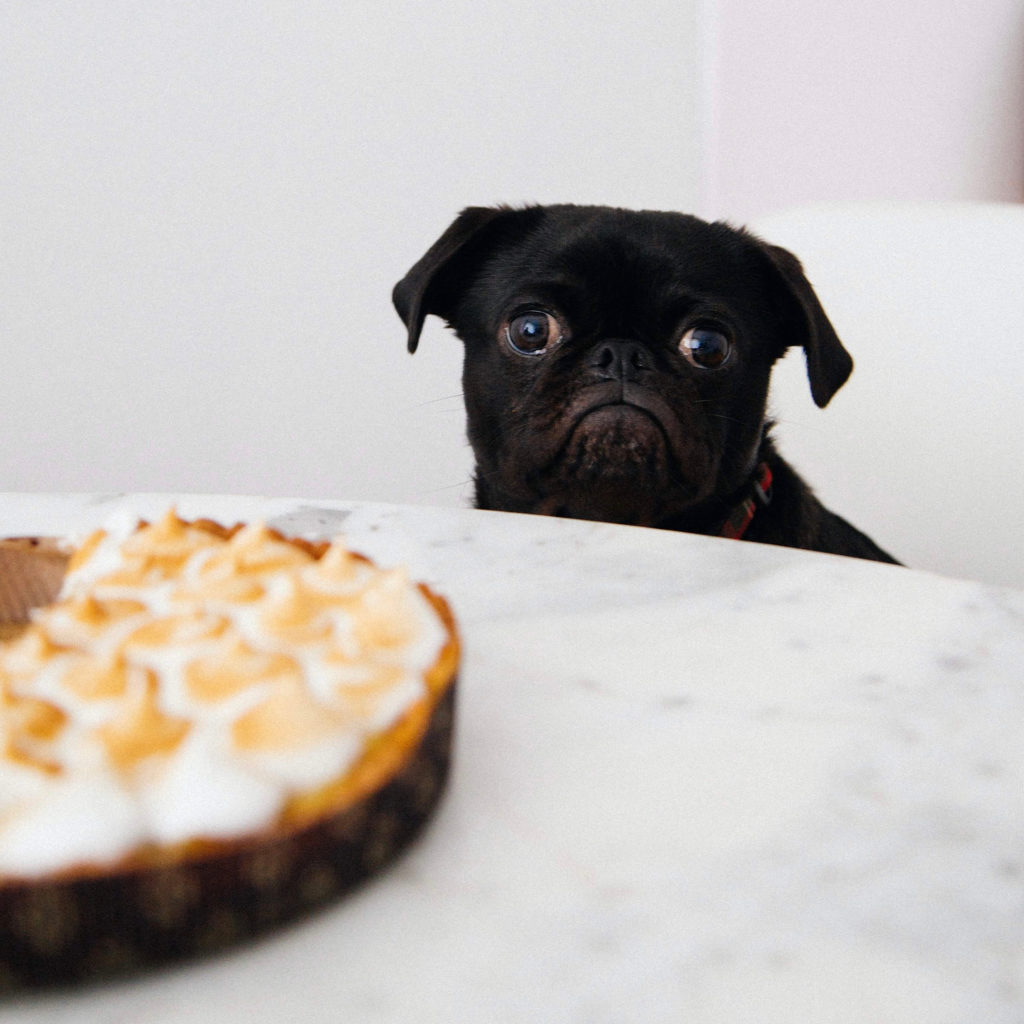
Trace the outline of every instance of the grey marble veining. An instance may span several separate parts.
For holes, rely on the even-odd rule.
[[[202,496],[59,497],[0,495],[0,533],[76,532],[121,513],[155,516],[174,500],[184,515],[263,519],[304,536],[344,533],[353,546],[386,563],[403,562],[451,598],[465,639],[454,776],[439,814],[422,841],[394,869],[325,913],[230,955],[95,990],[23,1000],[0,1007],[5,1024],[133,1021],[166,1024],[202,1017],[234,1024],[300,1019],[306,1022],[560,1021],[601,1022],[1020,1024],[1024,1016],[1024,594],[897,568],[755,545],[596,524],[458,510]]]

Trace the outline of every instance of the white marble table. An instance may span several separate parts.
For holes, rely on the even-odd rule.
[[[154,516],[175,500],[182,515],[267,519],[304,535],[344,532],[354,546],[385,562],[401,561],[452,599],[465,639],[453,779],[435,819],[417,845],[386,874],[317,916],[227,955],[72,994],[34,996],[0,1004],[3,1024],[253,1024],[581,1022],[1021,1024],[1024,1009],[1024,594],[892,567],[733,542],[606,525],[458,510],[197,496],[43,496],[0,494],[0,534],[81,531],[120,509]]]

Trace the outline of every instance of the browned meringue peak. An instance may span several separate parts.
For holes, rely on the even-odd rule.
[[[128,656],[149,649],[164,649],[172,646],[181,647],[217,638],[227,630],[230,621],[226,618],[218,615],[205,614],[201,611],[193,610],[149,619],[131,632],[123,642],[122,648]]]
[[[401,647],[412,642],[416,636],[416,614],[411,601],[411,585],[406,568],[382,571],[362,592],[360,604],[353,617],[353,635],[360,648],[370,650],[391,649]]]
[[[143,560],[133,560],[110,572],[106,573],[96,581],[96,586],[111,589],[141,588],[151,582],[152,574],[151,567]],[[76,590],[72,589],[69,593],[74,594]]]
[[[101,700],[112,699],[123,696],[126,692],[128,683],[128,667],[123,655],[118,651],[111,651],[104,655],[99,654],[92,656],[78,654],[70,657],[68,663],[61,676],[61,684],[76,697],[86,700]]]
[[[101,599],[87,593],[84,597],[72,597],[53,606],[58,612],[66,616],[67,620],[86,634],[92,636],[105,631],[115,623],[143,612],[147,609],[141,602],[129,599]],[[52,614],[48,621],[53,622]]]
[[[4,646],[0,655],[0,675],[4,670],[13,677],[23,677],[29,679],[35,676],[56,657],[67,650],[54,642],[40,623],[32,623],[14,640]]]
[[[234,745],[242,751],[284,751],[313,747],[345,730],[351,723],[349,716],[316,700],[302,683],[288,681],[276,685],[267,697],[234,721],[231,732]]]
[[[146,525],[124,540],[120,550],[128,563],[136,563],[138,567],[163,577],[170,577],[176,574],[186,560],[198,551],[218,544],[220,540],[216,535],[187,523],[178,517],[174,508],[170,508],[158,522]]]
[[[195,699],[208,702],[224,700],[258,683],[302,682],[301,666],[288,655],[253,650],[240,636],[228,639],[216,652],[195,659],[185,667],[184,676],[188,693]]]
[[[335,543],[305,571],[305,577],[310,584],[319,591],[348,595],[360,591],[362,577],[359,571],[360,567],[365,567],[366,563],[359,559],[341,543]]]
[[[107,536],[106,530],[97,529],[88,536],[72,553],[66,570],[70,574],[82,568],[92,557],[102,542]]]
[[[17,694],[0,675],[0,759],[51,775],[61,772],[60,765],[47,755],[46,746],[61,733],[67,721],[67,716],[59,707],[42,699]]]
[[[166,714],[159,706],[159,686],[157,676],[150,670],[130,665],[130,672],[136,693],[121,704],[116,715],[103,725],[94,730],[94,734],[102,744],[112,765],[121,772],[129,772],[140,762],[150,757],[171,754],[186,736],[191,726],[190,721]]]
[[[170,601],[175,604],[193,604],[206,602],[228,604],[248,604],[259,600],[265,594],[265,587],[259,580],[247,575],[238,575],[231,566],[230,562],[221,559],[216,554],[201,569],[197,576],[176,586],[170,595]],[[211,570],[210,562],[216,563]]]
[[[282,583],[279,592],[267,597],[259,616],[260,625],[272,636],[281,641],[298,644],[316,643],[330,638],[333,624],[327,614],[331,604],[328,597],[305,585],[297,577],[287,577]]]
[[[313,556],[303,549],[276,536],[262,523],[253,523],[241,529],[224,545],[206,560],[200,570],[200,575],[206,577],[230,574],[247,575],[260,575],[283,569],[307,565],[313,561]]]
[[[370,718],[377,709],[382,698],[397,687],[407,674],[407,670],[403,666],[395,664],[373,664],[363,663],[343,680],[334,685],[334,694],[349,717],[363,719]]]
[[[4,736],[0,733],[0,759],[24,768],[28,768],[50,776],[54,776],[62,774],[64,770],[60,763],[43,755],[32,752],[20,743],[18,738],[12,735]]]
[[[67,715],[58,707],[50,702],[35,697],[19,694],[9,686],[0,685],[0,714],[12,732],[37,741],[50,741],[60,732],[67,720]]]

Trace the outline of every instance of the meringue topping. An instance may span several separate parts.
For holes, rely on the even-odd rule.
[[[36,612],[24,635],[0,646],[0,876],[30,877],[42,871],[112,862],[146,842],[166,843],[225,836],[226,830],[270,827],[291,800],[344,775],[378,733],[394,724],[427,693],[425,675],[448,640],[447,629],[429,600],[404,570],[384,571],[350,552],[341,539],[319,546],[289,541],[260,523],[230,530],[205,521],[185,522],[171,509],[155,524],[141,524],[134,532],[96,531],[75,551],[58,601]],[[98,810],[114,808],[104,828],[86,814],[65,812],[84,801]]]

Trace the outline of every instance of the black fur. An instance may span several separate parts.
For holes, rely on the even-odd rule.
[[[744,535],[746,539],[885,561],[896,561],[843,519],[824,508],[802,480],[774,449],[765,413],[771,367],[789,346],[803,347],[813,400],[823,408],[847,379],[853,366],[794,255],[744,231],[681,214],[563,205],[466,209],[394,289],[395,306],[408,328],[408,348],[414,352],[427,314],[442,316],[465,343],[464,384],[468,432],[476,459],[476,504],[481,508],[540,513],[717,534],[732,511],[750,493],[757,464],[767,462],[773,474],[772,501],[759,508]],[[564,337],[539,354],[524,355],[508,343],[508,325],[519,313],[533,309],[556,318]],[[686,359],[679,340],[694,326],[719,332],[732,343],[728,359],[716,369]]]

